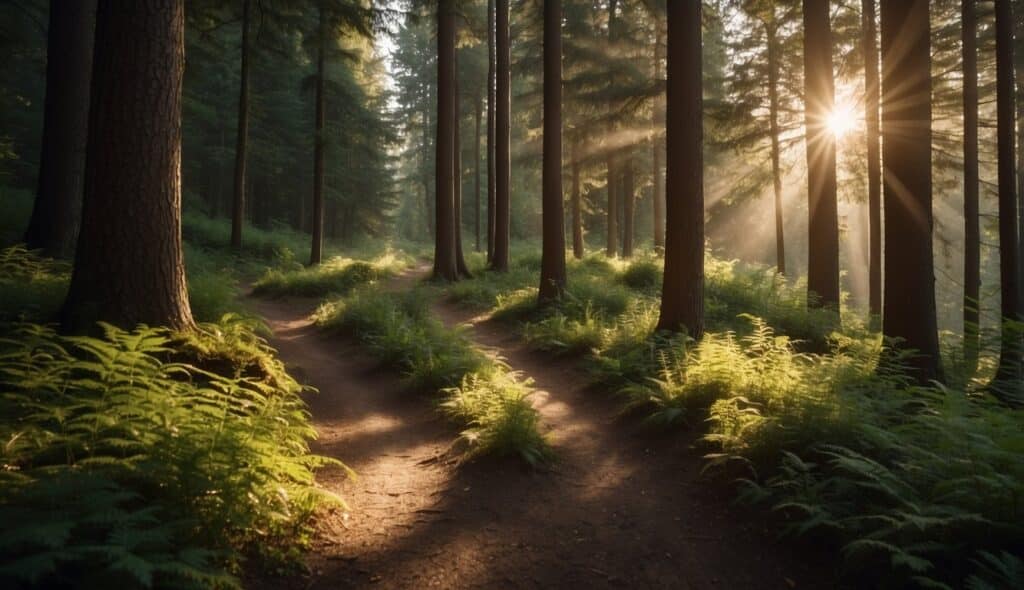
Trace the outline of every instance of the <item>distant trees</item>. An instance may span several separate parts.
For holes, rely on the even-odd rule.
[[[965,361],[972,372],[976,368],[980,342],[980,243],[979,196],[978,117],[977,30],[976,4],[974,0],[961,0],[962,61],[963,65],[963,155],[964,275],[963,320]]]
[[[544,0],[543,62],[544,66],[543,155],[543,226],[542,259],[539,297],[541,302],[551,301],[560,297],[566,285],[564,210],[562,187],[562,45],[561,41],[562,9],[560,0]]]
[[[865,72],[864,82],[865,96],[864,100],[867,168],[869,229],[869,312],[873,320],[880,319],[882,311],[882,272],[881,165],[879,117],[880,84],[879,77],[879,57],[877,36],[875,0],[862,0],[862,51],[864,56]]]
[[[69,292],[62,313],[63,325],[70,330],[90,330],[98,319],[130,328],[140,323],[186,329],[193,325],[185,284],[180,225],[181,189],[181,103],[184,62],[184,0],[140,0],[126,3],[100,3],[97,16],[93,79],[81,228]]]
[[[243,0],[241,47],[241,59],[237,125],[233,192],[232,196],[231,231],[231,246],[237,249],[242,247],[242,229],[245,213],[245,194],[249,117],[250,28],[251,14],[251,0]]]
[[[836,139],[828,123],[834,109],[834,88],[829,0],[803,0],[804,35],[805,99],[809,225],[808,232],[808,303],[839,309],[839,241],[836,166]]]
[[[666,213],[667,223],[664,278],[658,330],[685,331],[693,338],[700,339],[704,329],[703,309],[704,249],[702,46],[701,1],[674,1],[668,3],[667,68],[666,159],[669,163],[666,175]]]
[[[884,277],[883,332],[897,348],[914,351],[908,360],[913,376],[919,381],[925,383],[939,376],[940,370],[935,298],[932,236],[931,103],[930,13],[928,0],[881,0],[882,103],[882,142],[885,254]]]
[[[314,155],[314,170],[311,229],[312,238],[310,260],[310,265],[320,264],[322,260],[324,216],[325,157],[324,153],[325,137],[325,99],[326,57],[328,38],[328,21],[325,12],[325,0],[319,0],[318,9],[317,70],[315,84],[315,125],[314,140],[315,144]]]
[[[67,258],[73,254],[80,223],[88,127],[96,4],[96,0],[65,1],[51,0],[47,41],[46,91],[42,146],[37,190],[29,225],[23,238],[29,248],[42,250],[52,257]]]
[[[455,38],[456,32],[454,0],[439,0],[437,10],[437,117],[435,193],[435,231],[434,278],[455,282],[459,277],[456,255],[455,194],[455,98]]]
[[[501,272],[507,271],[509,266],[510,230],[510,120],[511,94],[510,55],[509,0],[496,0],[496,29],[495,46],[496,55],[495,134],[495,217],[494,250],[491,261],[491,269]]]

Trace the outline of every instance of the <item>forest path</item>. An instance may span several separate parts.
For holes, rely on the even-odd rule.
[[[510,458],[456,465],[443,458],[455,435],[452,428],[439,419],[427,400],[408,392],[397,377],[363,354],[353,342],[321,335],[308,318],[314,302],[290,300],[253,300],[253,305],[275,332],[271,341],[299,379],[321,390],[308,398],[319,437],[313,450],[338,458],[357,471],[358,479],[347,479],[339,469],[320,474],[321,483],[344,497],[350,507],[325,519],[308,562],[312,575],[301,580],[259,580],[254,587],[341,588],[370,586],[386,588],[613,588],[748,589],[829,588],[835,585],[815,555],[793,556],[794,546],[776,542],[761,522],[729,504],[730,491],[698,477],[703,463],[689,436],[654,436],[631,419],[619,419],[619,408],[606,392],[593,391],[576,361],[545,356],[528,349],[509,328],[441,299],[432,309],[448,326],[467,325],[474,340],[535,382],[534,401],[559,458],[550,469],[535,471]],[[390,281],[389,290],[409,288],[430,270],[421,266]]]

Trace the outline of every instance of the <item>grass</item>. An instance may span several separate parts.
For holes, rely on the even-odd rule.
[[[938,588],[1007,588],[1024,586],[1024,413],[996,403],[977,376],[958,375],[956,362],[947,364],[947,386],[919,387],[891,371],[878,370],[884,343],[849,312],[840,326],[831,312],[806,309],[805,283],[788,284],[769,270],[708,257],[706,264],[706,335],[698,344],[680,336],[655,334],[662,266],[655,257],[642,256],[633,261],[608,260],[598,255],[570,262],[567,297],[557,307],[537,308],[535,282],[540,267],[532,259],[515,261],[509,275],[482,274],[451,289],[450,297],[517,324],[524,338],[538,349],[582,356],[594,379],[619,392],[625,409],[642,412],[653,427],[704,427],[709,470],[741,480],[741,497],[784,515],[785,532],[813,536],[839,544],[848,567],[873,585]],[[990,368],[993,349],[981,363]]]
[[[254,293],[263,296],[278,297],[287,295],[307,297],[325,297],[331,295],[343,295],[358,286],[392,276],[412,263],[409,257],[399,252],[388,252],[368,262],[338,256],[330,259],[322,264],[315,267],[288,270],[270,269],[254,284]]]
[[[403,293],[387,293],[369,286],[348,296],[325,304],[318,311],[316,317],[319,326],[329,330],[343,330],[358,337],[369,351],[400,371],[414,389],[438,394],[440,410],[462,428],[461,439],[468,445],[468,456],[518,456],[530,464],[538,464],[550,458],[550,447],[539,430],[539,416],[530,403],[530,385],[503,363],[486,355],[475,347],[463,331],[450,329],[431,316],[428,306],[431,297],[422,287]]]

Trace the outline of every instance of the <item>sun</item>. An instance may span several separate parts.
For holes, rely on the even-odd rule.
[[[828,117],[827,122],[827,126],[836,138],[841,138],[855,128],[856,122],[855,113],[853,107],[848,103],[837,103]]]

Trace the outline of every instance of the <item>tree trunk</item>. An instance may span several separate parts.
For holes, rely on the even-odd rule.
[[[829,307],[839,311],[839,250],[836,172],[836,140],[828,125],[828,120],[834,107],[834,86],[832,66],[832,48],[828,0],[803,0],[804,41],[806,143],[808,174],[809,243],[808,248],[808,305]]]
[[[869,246],[869,311],[876,328],[880,320],[882,311],[882,270],[881,165],[879,119],[879,83],[877,34],[875,20],[875,0],[862,0],[863,22],[863,50],[865,62],[865,106],[868,170]]]
[[[661,171],[662,161],[662,146],[658,139],[658,135],[656,132],[651,139],[652,153],[653,213],[653,246],[656,254],[663,254],[665,242],[665,232],[664,189]],[[655,24],[654,74],[656,83],[661,81],[661,56],[660,51],[662,40],[660,20],[656,19]],[[654,102],[653,117],[654,129],[664,125],[664,110],[663,96],[659,93]]]
[[[773,185],[776,244],[777,271],[781,274],[786,274],[786,268],[783,205],[783,193],[781,163],[780,131],[779,120],[780,104],[778,87],[780,75],[779,70],[776,23],[773,14],[772,19],[765,24],[766,32],[768,61],[769,101],[769,131],[771,138],[771,158]]]
[[[613,146],[609,145],[606,163],[607,191],[606,254],[609,258],[617,256],[618,246],[617,242],[618,234],[617,220],[618,216],[618,202],[616,193],[617,165]],[[615,31],[617,19],[617,0],[609,0],[608,42],[610,47],[615,39]],[[614,123],[609,119],[607,133],[609,144],[614,136],[615,128]],[[614,87],[615,81],[614,76],[610,76],[609,84]],[[609,104],[609,118],[612,115],[612,108]]]
[[[915,352],[909,360],[911,375],[922,384],[939,377],[940,366],[935,303],[932,233],[930,20],[928,0],[881,0],[882,109],[882,143],[885,259],[884,273],[883,332],[894,346]]]
[[[423,177],[422,181],[424,190],[424,205],[426,213],[425,223],[427,230],[428,237],[433,239],[436,237],[435,226],[435,212],[432,206],[433,200],[431,199],[430,188],[431,180],[437,179],[432,179],[428,169],[430,144],[430,131],[429,90],[428,97],[424,104],[423,121],[423,149],[422,153],[423,161]]]
[[[510,60],[509,0],[497,0],[496,9],[496,143],[495,153],[496,163],[496,191],[495,244],[492,266],[494,270],[504,272],[508,270],[510,249],[510,101],[511,97]]]
[[[194,327],[187,294],[181,242],[181,105],[184,62],[184,0],[141,0],[119,4],[101,3],[97,11],[96,38],[81,230],[68,296],[61,314],[64,328],[75,331],[90,330],[98,320],[129,328],[141,323],[181,330]]]
[[[668,32],[668,51],[666,133],[666,160],[673,163],[666,168],[666,210],[667,222],[664,281],[658,329],[675,331],[686,330],[692,338],[699,339],[703,335],[704,233],[702,93],[702,51],[701,2],[675,2],[667,4]]]
[[[625,162],[622,174],[623,224],[623,235],[622,254],[624,258],[630,258],[633,256],[634,244],[634,232],[635,226],[634,222],[635,202],[636,198],[634,193],[635,189],[634,174],[634,168],[632,158],[628,158]]]
[[[455,94],[454,90],[455,28],[454,0],[439,0],[438,8],[437,64],[438,68],[437,99],[438,118],[436,140],[435,235],[434,278],[448,281],[458,281],[456,253],[454,154],[454,122]]]
[[[324,208],[325,158],[324,150],[325,138],[325,58],[327,39],[327,24],[324,12],[324,6],[322,0],[319,5],[319,38],[316,85],[316,118],[314,168],[314,185],[311,232],[312,238],[310,261],[310,266],[322,263]]]
[[[453,139],[453,190],[455,247],[456,267],[459,276],[468,278],[472,277],[465,260],[462,241],[463,225],[462,221],[463,205],[463,175],[461,137],[461,127],[460,86],[458,78],[458,61],[456,52],[452,70],[452,87],[453,91],[452,108],[453,123],[452,127]]]
[[[582,218],[582,208],[580,186],[580,165],[578,157],[578,144],[574,142],[573,147],[572,170],[572,191],[571,195],[572,205],[573,254],[576,259],[582,259],[584,255],[584,242]]]
[[[249,60],[250,46],[249,37],[251,6],[251,0],[243,0],[243,11],[241,53],[240,91],[238,105],[238,122],[236,140],[232,218],[231,247],[239,250],[242,245],[242,230],[244,215],[245,203],[246,161],[248,130],[249,106]]]
[[[475,252],[481,252],[481,125],[482,121],[483,99],[482,95],[477,95],[475,102],[475,131],[474,135],[475,145],[475,164],[474,168],[475,174],[475,218],[474,222],[475,244]]]
[[[1024,320],[1021,313],[1018,219],[1015,170],[1015,97],[1013,31],[1014,26],[1011,0],[995,0],[996,18],[997,122],[998,150],[998,183],[1001,307],[1001,350],[996,382],[1004,386],[995,388],[995,394],[1007,399],[1014,394],[1022,377],[1020,325],[1014,323]]]
[[[68,258],[73,255],[81,218],[86,146],[88,137],[89,103],[97,0],[84,0],[73,2],[51,0],[47,41],[46,91],[40,168],[37,192],[30,221],[24,237],[26,245],[32,249],[42,249],[49,257]]]
[[[487,260],[490,264],[493,259],[495,239],[496,191],[495,147],[496,139],[496,112],[495,108],[496,96],[496,58],[495,35],[496,31],[495,22],[495,0],[488,0],[488,66],[487,83],[488,87],[487,112],[487,206]]]
[[[542,196],[543,219],[541,276],[539,290],[539,298],[542,303],[559,299],[564,291],[566,283],[564,215],[564,202],[562,190],[562,41],[561,37],[562,17],[561,0],[544,0],[543,60],[544,64],[543,101],[543,163]]]
[[[964,177],[964,292],[963,309],[964,353],[967,370],[972,374],[976,368],[980,345],[979,326],[980,302],[980,235],[979,210],[978,114],[977,37],[976,5],[974,0],[961,0],[962,14],[963,105],[964,109],[963,129]]]

